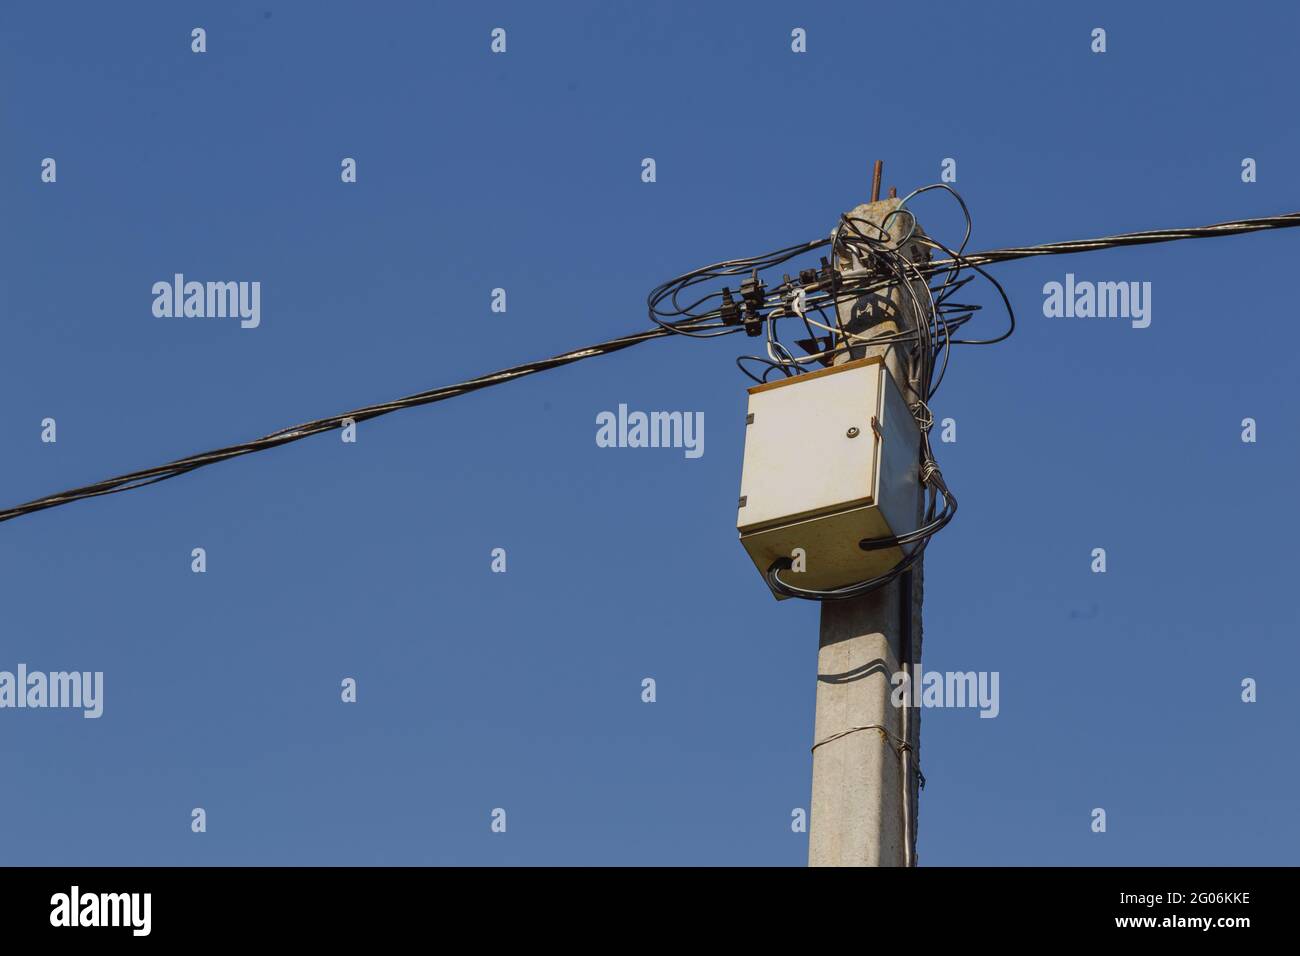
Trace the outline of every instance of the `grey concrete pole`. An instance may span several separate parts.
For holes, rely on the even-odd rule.
[[[809,843],[809,866],[903,866],[915,864],[912,851],[917,815],[915,768],[919,753],[919,709],[893,707],[891,677],[909,660],[918,666],[921,658],[921,570],[919,562],[910,574],[863,596],[821,604]],[[893,287],[839,306],[839,320],[848,331],[874,336],[914,327],[916,319],[903,288]],[[837,362],[880,353],[908,403],[915,401],[918,384],[906,380],[908,345],[860,346]],[[892,198],[858,206],[849,215],[882,225],[899,203]],[[887,229],[898,242],[912,225],[908,216],[899,215]],[[909,250],[918,259],[926,254],[916,243]],[[913,284],[924,302],[923,282]],[[923,508],[918,488],[918,525]],[[840,261],[841,270],[854,264]]]

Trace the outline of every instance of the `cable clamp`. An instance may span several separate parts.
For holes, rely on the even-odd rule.
[[[741,282],[740,293],[743,303],[743,323],[747,336],[754,337],[760,335],[762,330],[763,322],[761,311],[765,301],[765,284],[758,276],[758,270],[755,268],[750,276]]]
[[[909,405],[909,409],[922,432],[929,432],[933,426],[933,414],[924,401],[919,400]]]
[[[724,286],[722,292],[722,298],[720,310],[720,318],[724,325],[733,326],[741,323],[740,308],[733,298],[731,291],[728,287]]]
[[[792,312],[796,314],[802,319],[806,311],[806,296],[805,289],[799,285],[794,285],[788,296],[789,307]]]

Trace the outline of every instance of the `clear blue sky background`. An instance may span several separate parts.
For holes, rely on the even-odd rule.
[[[936,180],[947,156],[976,218],[974,249],[1293,211],[1300,135],[1291,119],[1297,15],[1278,4],[585,4],[13,3],[0,12],[0,503],[10,503],[642,328],[647,289],[690,268],[818,237],[867,193],[872,159],[902,191]],[[750,342],[667,340],[361,427],[355,446],[330,435],[137,491],[0,525],[0,668],[104,670],[105,715],[96,722],[67,711],[0,711],[0,864],[804,864],[807,836],[790,832],[791,809],[808,806],[818,607],[771,600],[735,538],[746,382],[732,364]],[[1001,672],[1001,716],[925,712],[920,854],[922,864],[1284,864],[1298,861],[1295,534],[1297,329],[1290,285],[1300,234],[1285,232],[1008,264],[998,269],[1020,312],[1020,331],[1001,347],[960,352],[933,406],[958,422],[958,443],[936,446],[962,510],[926,556],[925,665]],[[179,271],[197,279],[262,281],[262,327],[152,317],[150,285]],[[1153,325],[1043,318],[1041,286],[1069,270],[1082,279],[1153,283]],[[705,412],[706,454],[596,448],[595,415],[618,406]],[[953,239],[957,220],[928,196],[915,207],[929,231]],[[494,26],[508,29],[508,54],[488,53]],[[343,156],[359,160],[359,183],[339,182]],[[1089,573],[1092,548],[1108,549],[1108,574]],[[359,703],[339,702],[343,677],[359,680]],[[207,28],[209,53],[190,53],[192,27]],[[790,53],[791,28],[808,30],[808,54]],[[38,182],[45,156],[58,159],[58,184]],[[1259,703],[1239,702],[1245,676],[1259,680]],[[489,572],[492,548],[508,549],[508,573]],[[508,833],[489,833],[492,808],[508,810]],[[506,315],[488,311],[495,286],[509,290]],[[1244,416],[1258,419],[1258,444],[1239,441]],[[1258,160],[1259,182],[1240,182],[1242,157]],[[1108,833],[1090,832],[1091,808],[1108,810]],[[58,444],[39,441],[44,417],[58,419]],[[1108,53],[1089,52],[1095,26],[1108,29]],[[208,810],[208,833],[189,832],[195,806]],[[195,546],[208,549],[208,573],[190,573]],[[644,156],[657,159],[658,183],[639,181]],[[658,680],[658,703],[639,700],[645,676]]]

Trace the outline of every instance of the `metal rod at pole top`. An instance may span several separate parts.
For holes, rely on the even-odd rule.
[[[874,203],[879,200],[882,176],[883,172],[883,160],[876,160],[873,169],[871,194],[870,201]]]

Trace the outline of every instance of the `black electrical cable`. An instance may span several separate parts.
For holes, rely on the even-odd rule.
[[[606,355],[652,339],[668,337],[672,332],[662,329],[653,329],[621,337],[545,359],[519,365],[456,384],[439,387],[387,402],[362,407],[351,411],[285,428],[251,441],[199,453],[158,466],[130,473],[44,497],[0,511],[0,522],[34,512],[88,498],[130,490],[161,481],[225,460],[291,443],[310,436],[342,427],[348,419],[358,423],[400,410],[433,403],[599,355]]]
[[[932,489],[942,487],[945,508],[936,516],[932,506],[922,527],[897,537],[860,543],[869,550],[915,544],[891,570],[873,579],[830,589],[801,589],[780,577],[793,563],[779,559],[766,571],[771,589],[783,595],[821,601],[853,597],[889,583],[917,561],[928,540],[952,519],[957,503],[944,484],[928,440],[934,418],[928,406],[945,377],[955,345],[992,345],[1006,340],[1015,330],[1017,317],[1005,289],[983,266],[1033,255],[1062,254],[1103,248],[1233,234],[1300,225],[1300,213],[1184,229],[1160,230],[1032,247],[1017,247],[969,255],[964,252],[973,231],[970,211],[958,191],[943,183],[920,187],[907,196],[879,223],[850,213],[842,215],[830,238],[830,255],[824,270],[800,270],[798,282],[788,276],[764,291],[762,312],[745,296],[745,327],[760,321],[767,327],[767,357],[752,355],[737,357],[737,364],[752,380],[764,382],[778,368],[787,375],[804,373],[809,362],[833,365],[837,356],[854,357],[865,347],[905,345],[909,350],[907,383],[919,399],[908,404],[920,431],[921,474],[929,476]],[[959,205],[966,227],[956,250],[920,231],[916,217],[906,205],[912,198],[937,190],[947,192]],[[977,275],[991,283],[1007,314],[1008,326],[996,335],[977,338],[956,334],[982,307],[948,300]],[[885,289],[895,305],[884,304],[886,313],[900,307],[913,318],[908,329],[873,335],[870,328],[853,334],[846,330],[839,306],[849,302],[856,311],[864,297]],[[809,333],[806,358],[796,359],[778,339],[777,320],[797,315]],[[751,288],[759,282],[758,272],[795,257],[798,246],[742,261],[752,269]],[[716,277],[716,266],[714,276],[694,272],[660,287],[664,291],[681,282],[697,283]],[[809,323],[808,308],[824,316],[827,305],[836,308],[835,322]],[[721,310],[690,313],[699,319],[728,318]],[[746,368],[746,361],[767,366],[760,379]],[[906,215],[906,228],[890,233],[891,222]],[[824,347],[812,324],[830,334]],[[919,246],[927,251],[919,260],[909,250]],[[928,249],[945,254],[945,259],[930,259]],[[804,251],[820,248],[822,243],[808,243]],[[787,300],[802,303],[796,310],[785,304]],[[735,260],[733,271],[740,271],[742,260]],[[719,292],[717,298],[725,303],[729,296]]]
[[[667,282],[651,294],[651,317],[658,327],[558,355],[390,401],[283,429],[252,441],[204,452],[157,466],[47,496],[0,511],[0,522],[80,500],[144,487],[225,460],[273,448],[340,427],[347,418],[359,422],[403,409],[436,402],[596,356],[609,354],[648,341],[679,334],[731,334],[744,328],[720,324],[718,308],[701,313],[683,309],[672,313],[657,312],[657,306],[677,291]],[[978,267],[1032,256],[1066,254],[1132,245],[1231,235],[1300,226],[1300,212],[1276,216],[1230,221],[1206,226],[1132,233],[1089,239],[954,255],[948,249],[949,258],[914,266],[926,278],[964,265],[993,280]],[[721,276],[742,275],[756,268],[765,268],[832,244],[832,239],[821,239],[745,260],[734,260],[695,272],[700,283]],[[814,310],[891,285],[887,280],[852,282],[837,290],[833,275],[821,300],[810,296],[807,307]],[[908,340],[909,336],[880,336],[873,345]],[[998,339],[957,341],[951,344],[990,344],[1010,334],[1010,330]],[[960,285],[951,283],[940,286],[940,300],[946,289],[956,290]],[[771,364],[770,372],[783,363],[755,360]]]
[[[865,286],[896,290],[903,300],[897,304],[913,318],[909,328],[887,334],[848,334],[838,316],[828,363],[841,352],[852,358],[863,346],[912,344],[905,366],[910,391],[921,397],[908,404],[919,432],[919,462],[922,487],[928,489],[929,500],[922,526],[903,534],[858,542],[863,550],[899,549],[900,557],[890,570],[869,579],[829,589],[801,588],[780,577],[794,562],[783,558],[772,563],[766,574],[769,585],[777,594],[817,601],[841,600],[867,593],[898,579],[918,562],[929,540],[953,519],[958,503],[944,482],[928,440],[934,419],[927,405],[946,373],[954,338],[941,304],[948,293],[958,287],[960,273],[966,266],[961,254],[973,230],[968,208],[956,191],[942,184],[919,189],[903,200],[878,224],[846,214],[831,236],[831,275],[827,283],[838,302],[861,299],[863,283],[844,280],[846,276],[864,275]],[[955,252],[921,234],[914,214],[903,205],[908,199],[936,189],[946,190],[960,206],[967,227]],[[922,269],[929,254],[918,260],[913,249],[941,248],[953,260],[936,287],[927,280],[938,271]],[[775,355],[770,343],[776,339],[774,328],[783,311],[779,308],[769,311],[769,358],[802,371],[800,361]],[[910,221],[897,237],[889,233],[889,224],[904,214]],[[994,281],[1007,307],[1011,330],[1016,320],[1009,301]],[[935,512],[936,494],[943,496],[943,510]],[[790,285],[788,278],[777,290],[782,291]],[[941,353],[944,361],[936,368],[936,359]]]

